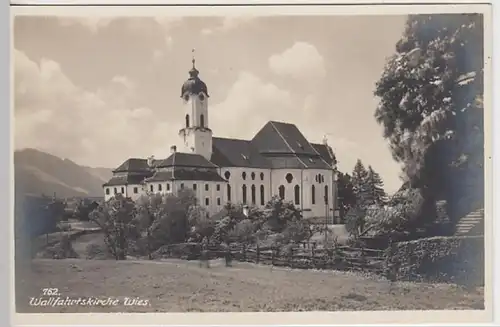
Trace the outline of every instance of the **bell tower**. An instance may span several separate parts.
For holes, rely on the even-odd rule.
[[[208,100],[209,96],[206,84],[199,78],[199,72],[196,68],[195,64],[194,49],[193,50],[192,67],[190,71],[188,80],[183,83],[181,90],[181,96],[184,108],[183,112],[184,116],[183,125],[179,132],[182,146],[180,148],[181,152],[190,153],[195,153],[203,156],[209,161],[212,154],[212,132],[209,127],[208,112]]]

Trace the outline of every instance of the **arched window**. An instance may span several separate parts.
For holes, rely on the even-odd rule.
[[[295,204],[298,205],[300,204],[300,187],[299,185],[295,185],[294,190],[294,196]]]
[[[279,196],[283,201],[285,198],[285,188],[282,184],[279,188]]]
[[[247,202],[247,187],[248,186],[244,185],[242,187],[242,200],[243,204],[246,204]]]
[[[231,175],[229,171],[226,171],[224,175],[227,181],[228,179],[229,181],[230,175]]]
[[[186,128],[189,128],[190,126],[189,120],[189,116],[187,113],[185,117],[185,122]]]
[[[231,202],[231,187],[228,183],[227,188],[227,201],[230,202]]]
[[[251,188],[251,200],[253,205],[257,204],[256,203],[256,189],[255,185],[252,185]]]
[[[329,198],[328,193],[328,185],[325,185],[324,189],[325,199],[325,204],[328,204],[328,196]]]
[[[200,127],[205,127],[204,116],[202,113],[200,116]]]
[[[255,172],[252,172],[251,175],[251,179],[254,180],[255,180]]]
[[[312,185],[311,190],[311,201],[313,205],[314,205],[316,201],[315,200],[315,187],[316,186]]]
[[[242,179],[245,180],[246,180],[246,172],[243,172],[242,175]]]
[[[288,173],[285,177],[286,181],[289,183],[291,183],[293,179],[293,175],[290,173]]]
[[[260,179],[263,180],[264,180],[264,174],[262,171],[260,174]]]
[[[265,205],[265,194],[264,185],[261,185],[260,188],[260,203],[261,205]]]

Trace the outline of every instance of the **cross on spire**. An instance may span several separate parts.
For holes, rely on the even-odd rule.
[[[195,50],[193,47],[192,52],[192,60],[193,68],[195,68]]]

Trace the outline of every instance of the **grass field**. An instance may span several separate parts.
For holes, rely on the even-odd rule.
[[[222,261],[212,261],[210,269],[198,267],[198,263],[178,260],[158,261],[116,261],[71,259],[61,260],[39,260],[34,261],[19,272],[16,279],[16,304],[18,312],[176,312],[195,311],[199,312],[220,311],[303,311],[395,310],[484,309],[484,289],[465,290],[457,286],[408,283],[391,283],[383,279],[333,271],[312,271],[281,269],[245,263],[234,263],[233,267],[227,268]],[[62,298],[96,297],[100,298],[111,297],[121,300],[117,306],[78,306],[42,307],[29,305],[30,297],[39,297],[42,288],[58,288]],[[123,301],[125,297],[149,300],[148,306],[125,305]]]

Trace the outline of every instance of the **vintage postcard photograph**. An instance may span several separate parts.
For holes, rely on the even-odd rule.
[[[491,319],[491,109],[491,6],[419,6],[126,7],[15,7],[12,12],[12,66],[13,186],[13,286],[15,318],[30,324],[115,323],[119,324],[176,323],[260,324],[274,323],[338,323],[484,321]]]

